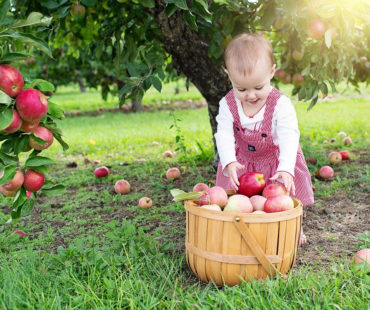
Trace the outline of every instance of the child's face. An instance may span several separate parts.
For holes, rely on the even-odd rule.
[[[243,105],[252,106],[260,106],[264,104],[270,92],[270,81],[274,75],[275,71],[275,63],[273,66],[268,62],[261,60],[256,65],[254,69],[251,74],[245,75],[240,73],[235,70],[228,71],[229,79],[231,80],[236,98],[240,100]]]

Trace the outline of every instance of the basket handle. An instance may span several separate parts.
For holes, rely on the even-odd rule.
[[[266,271],[274,276],[278,273],[281,277],[281,273],[278,270],[271,262],[267,257],[252,233],[247,226],[241,219],[239,216],[235,216],[233,220],[236,227],[251,250]]]

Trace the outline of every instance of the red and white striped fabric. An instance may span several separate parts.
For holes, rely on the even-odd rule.
[[[266,101],[266,106],[262,123],[258,130],[251,130],[242,127],[238,112],[236,100],[232,89],[226,96],[226,101],[234,119],[234,131],[236,154],[236,158],[241,164],[245,165],[245,169],[238,171],[238,176],[246,172],[259,172],[263,173],[267,184],[272,182],[268,179],[274,175],[278,166],[279,151],[279,147],[274,144],[271,132],[273,115],[276,104],[281,94],[276,88],[273,88]],[[296,197],[305,205],[313,204],[314,200],[312,188],[311,178],[300,145],[297,151],[296,164],[294,172],[294,182],[296,190]],[[224,175],[222,169],[221,165],[219,162],[216,178],[216,185],[220,186],[226,189],[230,189],[231,187],[229,178]]]

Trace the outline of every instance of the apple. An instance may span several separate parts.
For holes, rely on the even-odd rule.
[[[14,191],[20,188],[22,185],[24,181],[24,175],[22,171],[21,170],[17,170],[15,175],[12,180],[10,180],[5,184],[2,185],[3,188],[8,191]],[[3,172],[4,174],[3,169],[0,173],[0,174],[2,178]]]
[[[200,207],[202,208],[210,210],[218,211],[222,211],[221,207],[219,205],[215,204],[212,204],[208,205],[204,205]]]
[[[215,187],[208,188],[202,195],[199,199],[198,202],[199,205],[203,205],[216,204],[220,206],[221,208],[225,206],[226,205],[228,201],[228,197],[226,192],[222,187],[218,186],[213,186]]]
[[[12,231],[11,235],[16,235],[16,234],[20,236],[21,238],[26,236],[26,233],[25,232],[21,230],[18,230],[13,232]]]
[[[303,52],[295,50],[294,50],[292,54],[292,56],[294,60],[298,61],[302,60],[303,56]]]
[[[30,199],[32,195],[32,192],[26,191],[26,195],[27,199]]]
[[[225,212],[236,212],[247,213],[251,213],[253,212],[253,208],[252,204],[250,200],[247,196],[240,194],[236,194],[231,196],[230,196],[224,209]]]
[[[167,158],[167,157],[171,158],[175,156],[174,155],[172,151],[168,150],[164,152],[162,156],[163,158]]]
[[[21,125],[20,130],[26,132],[32,132],[39,126],[40,120],[36,120],[28,122],[27,121],[23,121]]]
[[[343,139],[343,143],[346,145],[351,145],[352,143],[352,139],[350,137],[346,137]]]
[[[3,64],[4,65],[0,65],[0,89],[4,91],[8,96],[13,97],[17,96],[21,91],[24,85],[24,81],[22,76],[20,72],[15,68],[9,65]]]
[[[12,197],[16,196],[17,192],[17,190],[13,191],[9,191],[3,188],[5,187],[1,186],[0,187],[0,193],[4,195],[6,197]]]
[[[241,175],[238,179],[240,184],[238,188],[237,193],[240,194],[245,195],[249,197],[260,194],[264,188],[266,184],[263,173],[257,172],[248,172]]]
[[[81,15],[79,16],[84,17],[86,12],[86,10],[84,6],[78,3],[74,3],[76,4],[72,4],[71,11],[72,16],[76,16]]]
[[[152,207],[152,199],[151,199],[147,197],[142,197],[141,199],[140,197],[138,204],[140,208],[148,208]]]
[[[101,163],[99,160],[93,160],[92,163],[92,165],[97,165]]]
[[[35,192],[41,189],[45,182],[45,177],[43,173],[35,171],[31,169],[28,169],[25,174],[24,177],[24,181],[23,186],[24,184],[25,189],[31,192]]]
[[[267,213],[264,211],[259,210],[252,212],[252,214],[263,214]]]
[[[324,179],[328,179],[333,177],[334,175],[334,171],[332,167],[328,166],[323,166],[318,169],[317,174],[318,176]]]
[[[115,192],[121,194],[126,194],[130,192],[130,187],[131,189],[129,182],[126,180],[123,179],[119,180],[115,183],[114,188]]]
[[[22,91],[16,98],[16,108],[21,118],[26,121],[33,121],[41,119],[48,111],[48,101],[45,95],[39,91],[35,89],[30,88]]]
[[[366,266],[367,264],[369,267],[370,261],[370,249],[366,248],[368,249],[364,249],[357,251],[354,257],[354,262],[355,264],[364,263],[366,262]]]
[[[277,69],[274,75],[276,78],[282,80],[284,77],[285,79],[286,73],[286,71],[284,69],[280,68],[278,69]]]
[[[94,175],[99,178],[105,177],[109,175],[109,171],[110,172],[108,168],[104,166],[103,166],[96,168],[94,171]]]
[[[166,171],[166,175],[167,179],[174,179],[179,178],[181,174],[179,169],[175,167],[171,168]]]
[[[308,163],[312,163],[310,164],[316,165],[317,162],[315,157],[311,156],[307,157],[306,162]]]
[[[303,84],[304,80],[304,79],[303,75],[299,73],[295,73],[293,76],[292,81],[294,85],[299,85]]]
[[[282,78],[283,83],[288,84],[291,82],[291,74],[287,73],[283,79]]]
[[[276,195],[278,196],[268,197],[264,205],[264,211],[267,213],[279,212],[289,210],[294,208],[294,203],[292,199],[292,198],[287,195]]]
[[[339,152],[341,155],[342,156],[342,160],[346,160],[350,159],[350,152],[348,150],[344,150]]]
[[[316,19],[310,21],[307,26],[307,32],[308,36],[314,39],[319,39],[325,32],[325,26],[320,20],[316,20]]]
[[[9,126],[4,129],[4,132],[11,133],[13,133],[17,131],[21,128],[22,122],[22,121],[19,115],[15,109],[13,109],[13,116],[12,121]]]
[[[264,197],[260,195],[255,195],[251,197],[250,198],[251,203],[253,207],[254,212],[255,211],[263,211],[264,209],[264,205],[267,199]]]
[[[338,136],[342,136],[345,137],[346,135],[346,133],[342,131],[338,133]]]
[[[42,150],[48,148],[52,144],[54,139],[53,136],[52,132],[48,129],[44,127],[40,126],[33,131],[33,134],[35,137],[40,138],[46,142],[46,143],[42,145],[37,142],[36,141],[32,136],[32,135],[30,136],[29,141],[30,146],[36,150]]]
[[[154,142],[153,140],[152,145],[155,146],[159,145],[159,142],[155,141]]]
[[[274,183],[267,185],[264,189],[261,196],[264,196],[265,198],[276,197],[274,196],[284,195],[288,195],[288,193],[284,185],[280,183]]]
[[[329,155],[329,162],[333,164],[334,164],[338,163],[342,161],[342,157],[340,153],[341,152],[331,152]]]
[[[209,188],[208,185],[207,185],[204,183],[197,183],[193,188],[193,192],[200,192],[205,191]]]
[[[328,144],[329,141],[327,140],[325,140],[324,139],[323,144]]]

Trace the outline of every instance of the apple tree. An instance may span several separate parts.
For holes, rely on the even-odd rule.
[[[1,143],[0,152],[0,192],[6,197],[12,197],[11,207],[12,205],[11,219],[17,219],[23,214],[30,212],[34,206],[37,193],[42,193],[48,195],[61,194],[65,189],[63,185],[55,184],[45,179],[45,174],[49,165],[53,163],[51,159],[40,155],[40,152],[50,146],[55,138],[65,149],[69,146],[62,140],[62,134],[55,121],[64,117],[63,111],[45,95],[54,91],[54,86],[46,80],[40,79],[28,80],[24,78],[17,68],[20,63],[31,58],[35,50],[39,50],[51,57],[51,50],[41,34],[50,24],[51,19],[38,12],[32,12],[20,16],[9,0],[5,0],[0,3],[0,139]]]

